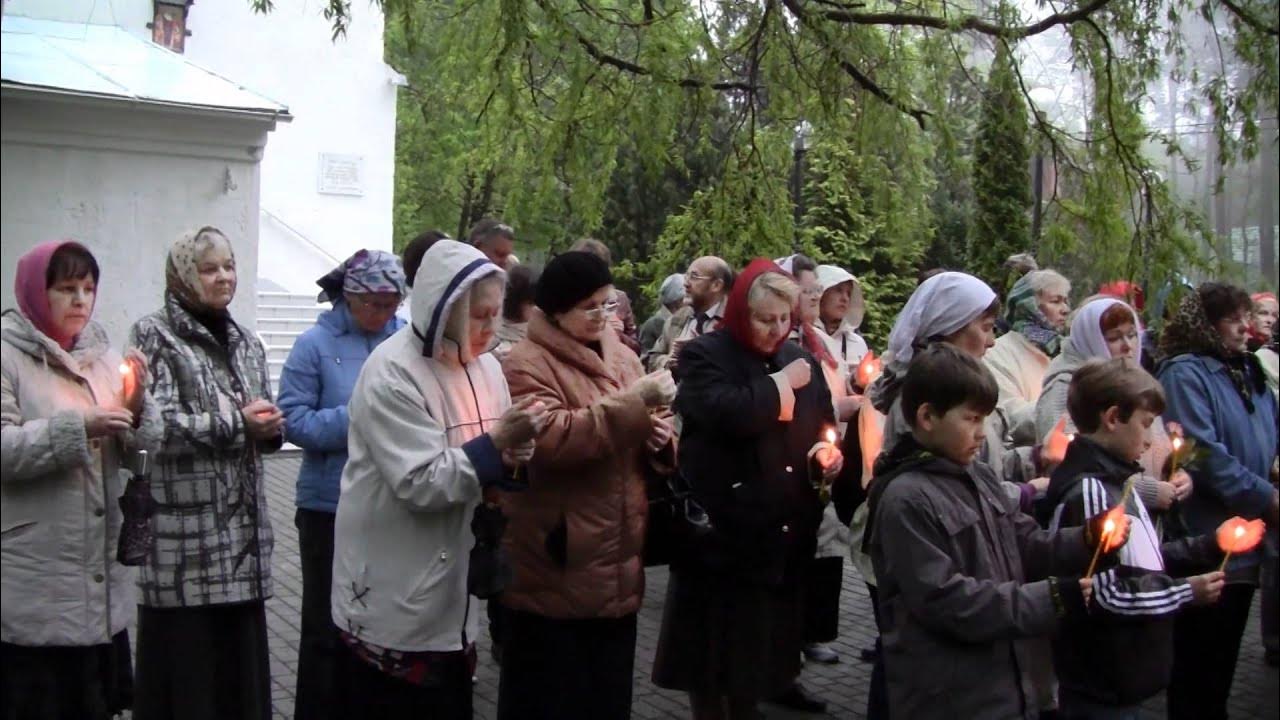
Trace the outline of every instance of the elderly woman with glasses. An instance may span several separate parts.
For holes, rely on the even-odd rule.
[[[547,406],[548,421],[536,440],[536,453],[527,469],[529,488],[523,492],[504,494],[501,502],[510,522],[505,540],[514,568],[514,581],[502,596],[506,625],[497,717],[522,719],[584,717],[606,720],[630,718],[637,613],[644,591],[643,545],[647,516],[644,467],[652,462],[671,467],[673,429],[666,407],[674,397],[675,387],[669,371],[644,376],[639,360],[610,329],[609,319],[617,307],[609,268],[597,255],[570,251],[550,260],[538,281],[527,338],[510,352],[504,367],[513,398],[535,398]]]
[[[372,351],[406,323],[394,315],[405,294],[405,276],[399,259],[390,252],[361,250],[316,282],[322,288],[317,302],[332,302],[333,308],[319,315],[315,326],[300,335],[291,350],[281,375],[279,406],[285,417],[287,436],[305,452],[297,481],[295,524],[297,528],[302,579],[302,617],[298,659],[295,717],[299,720],[328,717],[333,657],[337,637],[331,617],[330,597],[334,546],[334,526],[341,476],[348,457],[348,406],[357,377]]]

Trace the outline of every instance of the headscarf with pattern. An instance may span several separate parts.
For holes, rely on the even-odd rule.
[[[226,244],[229,252],[234,260],[234,251],[228,238],[217,227],[205,226],[197,230],[183,233],[171,246],[166,263],[166,293],[170,295],[224,346],[229,342],[228,327],[230,315],[228,308],[215,309],[210,306],[204,296],[199,270],[199,260],[207,250],[220,242]]]
[[[1050,325],[1039,307],[1038,299],[1030,281],[1031,272],[1017,280],[1007,297],[1006,318],[1010,324],[1012,330],[1021,334],[1050,357],[1056,357],[1060,350],[1061,336],[1057,330]]]
[[[322,289],[317,298],[317,302],[336,302],[343,297],[344,293],[359,294],[394,293],[403,297],[405,293],[405,275],[400,259],[388,251],[361,249],[318,280],[316,284]]]
[[[1232,352],[1224,344],[1220,335],[1210,323],[1204,308],[1199,290],[1185,294],[1176,314],[1166,327],[1160,339],[1161,362],[1186,354],[1206,355],[1222,362],[1249,413],[1255,410],[1245,369],[1246,363],[1258,361],[1253,354]],[[1254,378],[1262,378],[1262,372],[1254,372]]]

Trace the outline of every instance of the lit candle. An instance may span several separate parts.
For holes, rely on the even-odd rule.
[[[131,373],[131,366],[126,362],[122,362],[119,366],[119,371],[121,375],[126,376]]]
[[[834,445],[837,439],[837,434],[834,428],[828,428],[825,433],[825,439],[828,444]]]
[[[1239,517],[1233,517],[1221,526],[1217,534],[1217,540],[1219,547],[1225,554],[1219,570],[1224,571],[1232,554],[1250,552],[1260,543],[1265,532],[1265,523],[1260,518],[1249,522]]]

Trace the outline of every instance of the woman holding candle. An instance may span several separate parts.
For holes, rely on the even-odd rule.
[[[279,407],[285,418],[285,430],[291,441],[304,450],[296,488],[296,515],[302,583],[302,611],[296,684],[295,720],[330,717],[333,661],[337,638],[332,619],[330,601],[332,581],[334,524],[342,472],[348,457],[348,406],[357,377],[370,353],[405,324],[394,316],[405,294],[405,280],[400,260],[390,252],[361,250],[316,281],[322,290],[316,301],[333,303],[333,308],[321,314],[314,325],[295,341],[281,373]]]
[[[236,259],[229,240],[218,228],[206,226],[181,236],[168,251],[164,307],[134,324],[130,340],[147,356],[152,372],[150,386],[164,417],[164,441],[157,455],[151,484],[157,507],[153,522],[155,545],[141,573],[138,628],[136,720],[185,716],[191,707],[213,708],[220,716],[252,720],[271,717],[271,690],[264,600],[271,595],[272,534],[266,505],[261,455],[281,447],[284,417],[272,402],[264,350],[254,333],[233,320],[228,309],[237,288]]]
[[[1044,388],[1036,405],[1036,436],[1044,442],[1061,422],[1061,431],[1073,436],[1077,429],[1067,412],[1068,389],[1076,370],[1089,360],[1125,357],[1141,362],[1141,326],[1136,312],[1123,301],[1110,296],[1098,296],[1085,301],[1072,317],[1069,337],[1063,340],[1060,354],[1051,362],[1045,375]],[[1151,433],[1150,442],[1140,461],[1145,473],[1135,482],[1133,491],[1139,495],[1147,509],[1159,513],[1169,509],[1174,502],[1185,500],[1192,492],[1191,478],[1185,471],[1173,467],[1170,458],[1172,443],[1162,418],[1157,417]],[[1052,508],[1042,503],[1040,517],[1042,524],[1047,524]],[[1045,460],[1055,464],[1061,461],[1061,456],[1050,458],[1046,447]]]
[[[1196,489],[1185,505],[1183,515],[1192,534],[1212,532],[1228,517],[1263,518],[1274,529],[1280,513],[1280,494],[1268,480],[1277,447],[1277,407],[1254,356],[1247,352],[1247,324],[1253,301],[1243,289],[1212,281],[1187,294],[1161,339],[1162,360],[1158,374],[1169,402],[1166,417],[1181,424],[1188,438],[1194,439],[1205,456],[1189,469]],[[1178,616],[1175,629],[1175,657],[1168,705],[1170,718],[1224,718],[1241,640],[1258,579],[1261,552],[1234,554],[1227,566],[1227,584],[1217,605],[1191,609]]]
[[[681,471],[710,520],[711,532],[696,542],[680,562],[673,562],[653,676],[659,687],[688,691],[695,718],[755,718],[757,700],[777,695],[788,688],[800,669],[802,589],[798,574],[813,558],[821,512],[816,482],[837,475],[843,462],[838,450],[823,438],[836,421],[824,375],[800,348],[786,342],[800,288],[773,263],[762,259],[751,262],[736,282],[726,307],[724,328],[688,343],[679,358],[683,376],[675,407],[683,422],[679,455]]]
[[[673,460],[673,427],[667,411],[676,389],[668,370],[644,375],[639,359],[610,327],[617,296],[607,264],[594,254],[574,251],[555,256],[542,271],[534,294],[537,310],[530,320],[527,338],[514,347],[503,366],[514,399],[539,400],[547,409],[547,422],[536,439],[536,454],[524,470],[530,487],[521,493],[504,493],[500,501],[509,521],[505,542],[514,570],[514,581],[503,593],[503,649],[497,717],[526,719],[579,717],[606,720],[630,718],[637,616],[644,590],[643,546],[648,509],[644,473],[649,465],[670,471]]]
[[[5,311],[0,322],[2,390],[0,394],[0,513],[4,514],[0,553],[3,576],[0,713],[5,718],[79,718],[103,720],[131,707],[133,678],[127,629],[136,602],[133,573],[115,557],[123,517],[118,500],[124,487],[120,474],[136,450],[155,451],[162,431],[158,408],[145,389],[147,365],[144,357],[130,351],[125,360],[109,345],[104,328],[91,320],[101,271],[93,255],[83,245],[69,240],[40,244],[17,260],[14,290],[19,309]]]

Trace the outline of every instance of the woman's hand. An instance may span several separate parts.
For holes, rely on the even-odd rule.
[[[126,351],[123,363],[129,370],[122,375],[123,387],[122,393],[124,406],[136,417],[141,417],[146,389],[149,383],[148,364],[144,355],[136,349],[132,348]]]
[[[84,424],[87,437],[94,438],[112,435],[128,431],[132,428],[134,415],[127,409],[92,406],[83,411]]]
[[[489,433],[491,439],[498,450],[504,453],[533,441],[545,426],[548,419],[545,404],[531,396],[526,396],[511,406],[503,415]]]
[[[672,404],[676,394],[676,386],[670,370],[660,370],[644,376],[635,381],[631,387],[631,391],[637,394],[647,407],[658,407]]]
[[[842,469],[844,460],[842,452],[833,444],[824,441],[817,443],[814,447],[814,456],[822,469],[822,476],[824,481],[829,481],[838,476]]]
[[[659,452],[669,444],[674,436],[674,426],[669,417],[661,415],[655,415],[651,417],[653,425],[650,435],[646,442],[646,449],[651,453],[655,453]]]
[[[536,444],[532,439],[507,449],[502,452],[502,459],[503,463],[506,467],[515,468],[519,467],[531,461],[534,455]]]
[[[246,426],[246,432],[251,438],[259,440],[267,440],[277,437],[282,431],[284,420],[282,412],[272,403],[264,399],[259,398],[254,400],[245,406],[241,410]]]
[[[1193,482],[1191,476],[1184,470],[1180,469],[1170,477],[1168,483],[1172,486],[1174,494],[1175,500],[1179,502],[1186,500],[1192,494],[1193,486]]]

